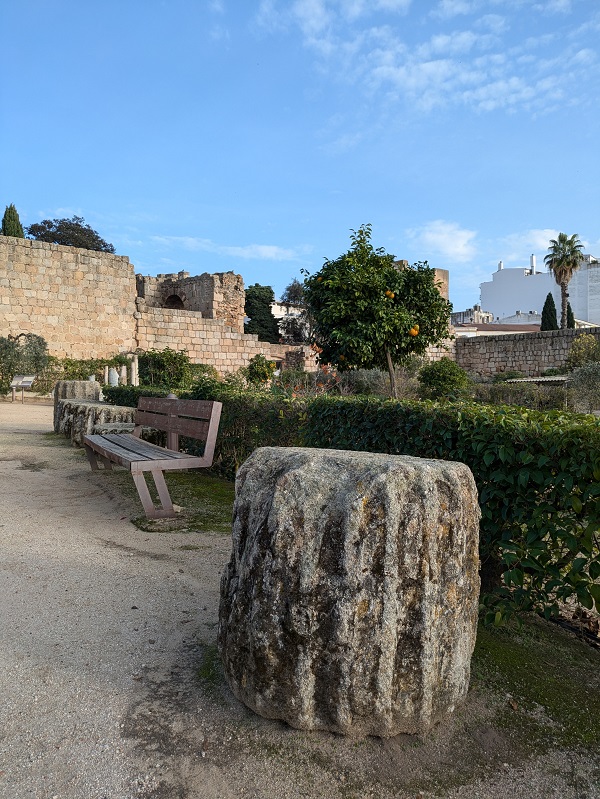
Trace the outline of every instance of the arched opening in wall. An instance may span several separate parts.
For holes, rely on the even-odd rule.
[[[182,299],[178,295],[174,294],[166,298],[164,305],[165,308],[176,309],[184,309],[184,304]]]

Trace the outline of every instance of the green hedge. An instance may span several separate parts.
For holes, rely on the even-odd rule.
[[[462,461],[472,469],[478,488],[481,508],[480,545],[484,602],[488,607],[488,620],[499,621],[521,610],[539,610],[550,616],[558,613],[558,603],[573,597],[586,608],[600,608],[600,557],[599,546],[600,516],[600,424],[594,417],[558,412],[537,412],[513,408],[457,404],[409,403],[349,398],[341,399],[317,399],[310,403],[303,432],[305,446],[384,452]]]

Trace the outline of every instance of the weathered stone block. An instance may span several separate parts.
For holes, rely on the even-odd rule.
[[[222,578],[219,623],[219,646],[226,675],[235,696],[260,715],[283,720],[300,729],[322,729],[344,734],[388,736],[425,731],[449,714],[467,693],[476,628],[479,587],[478,564],[478,524],[480,515],[473,476],[465,464],[369,453],[291,448],[263,448],[255,451],[239,470],[236,482],[232,556]]]

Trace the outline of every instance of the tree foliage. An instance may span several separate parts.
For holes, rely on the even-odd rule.
[[[63,219],[43,220],[39,223],[35,223],[26,228],[28,238],[44,242],[110,253],[116,252],[114,246],[101,238],[99,234],[88,225],[82,217],[74,216],[70,219]]]
[[[0,337],[0,395],[8,392],[13,377],[18,374],[36,375],[44,369],[48,361],[48,354],[46,341],[40,336],[30,333],[24,333],[14,336]]]
[[[22,225],[21,225],[18,213],[14,204],[11,204],[6,207],[4,215],[2,219],[1,235],[21,238],[25,237]]]
[[[600,362],[600,342],[592,335],[588,333],[583,333],[575,338],[571,346],[566,359],[566,366],[569,372],[586,364]]]
[[[547,295],[542,311],[540,331],[559,330],[558,325],[556,307],[552,293],[550,291]]]
[[[294,278],[286,287],[281,297],[281,303],[300,306],[303,306],[304,302],[304,285],[296,278]]]
[[[411,355],[424,355],[429,345],[439,343],[448,337],[451,306],[440,294],[435,282],[435,271],[425,263],[417,263],[410,267],[394,263],[394,256],[371,246],[371,225],[365,225],[351,233],[351,250],[334,260],[327,260],[319,272],[306,278],[304,282],[305,301],[314,325],[312,335],[321,363],[333,364],[340,370],[359,368],[379,368],[388,370],[392,396],[397,397],[394,366],[403,364]]]
[[[569,301],[567,304],[567,329],[575,329],[576,325],[575,324],[575,319],[573,311]]]
[[[564,233],[559,233],[558,238],[550,240],[547,254],[544,259],[545,264],[554,275],[555,280],[561,290],[561,329],[567,328],[568,324],[567,318],[568,286],[574,272],[579,268],[582,258],[583,247],[576,233],[569,237]]]
[[[250,384],[257,385],[264,385],[270,382],[272,378],[276,368],[275,362],[267,360],[264,355],[259,354],[251,358],[247,366],[242,369],[243,374]]]
[[[273,315],[270,307],[274,300],[274,292],[270,286],[263,286],[257,283],[245,290],[245,313],[250,321],[244,324],[244,332],[258,335],[259,340],[277,344],[280,338],[277,321]]]

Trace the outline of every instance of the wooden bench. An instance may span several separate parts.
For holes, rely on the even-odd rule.
[[[220,402],[141,397],[134,418],[134,427],[131,433],[110,433],[85,435],[83,441],[88,459],[93,470],[99,470],[99,460],[109,471],[114,463],[130,470],[147,518],[172,518],[176,515],[164,477],[164,471],[194,468],[208,468],[212,464],[222,405]],[[200,458],[179,451],[179,435],[205,442],[204,453]],[[166,432],[167,436],[167,448],[141,440],[142,426]],[[151,497],[144,472],[151,472],[162,507],[156,507]]]

